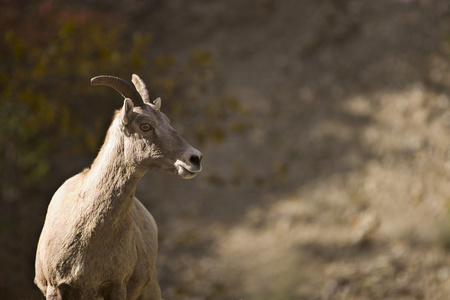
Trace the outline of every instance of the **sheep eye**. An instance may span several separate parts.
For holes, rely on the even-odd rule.
[[[151,125],[147,123],[143,123],[145,124],[141,124],[140,127],[141,130],[146,132],[150,130],[151,129]]]

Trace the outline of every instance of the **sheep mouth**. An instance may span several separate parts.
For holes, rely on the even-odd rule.
[[[200,171],[191,171],[187,169],[188,168],[182,166],[178,166],[177,169],[178,172],[177,172],[180,177],[184,179],[191,179],[195,177],[196,177],[199,172]]]
[[[177,160],[174,165],[175,165],[177,172],[177,173],[181,178],[186,179],[191,179],[197,176],[197,174],[202,170],[201,165],[197,166],[196,166]]]

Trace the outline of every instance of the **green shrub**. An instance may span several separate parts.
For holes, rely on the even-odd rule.
[[[69,19],[54,30],[54,34],[49,34],[45,29],[43,35],[48,34],[48,42],[44,44],[32,39],[25,33],[10,29],[2,33],[0,44],[0,91],[1,95],[0,110],[0,158],[0,168],[3,178],[0,182],[0,201],[11,202],[23,196],[33,187],[46,186],[52,160],[50,155],[57,153],[72,155],[90,155],[96,152],[105,128],[105,122],[111,118],[112,110],[105,111],[99,101],[100,95],[110,95],[108,89],[90,88],[89,80],[93,75],[104,74],[112,74],[128,78],[133,72],[138,73],[147,62],[143,54],[150,42],[150,36],[137,33],[130,37],[126,36],[124,28],[112,29],[96,26],[86,21],[79,23]]]

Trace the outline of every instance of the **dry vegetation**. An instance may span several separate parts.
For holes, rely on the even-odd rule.
[[[136,53],[120,47],[119,53],[131,53],[119,62],[113,56],[88,56],[89,66],[76,72],[80,84],[104,70],[126,77],[135,62],[156,95],[163,97],[163,109],[173,121],[173,126],[204,154],[204,172],[193,181],[183,181],[166,174],[149,173],[139,187],[138,195],[152,212],[160,227],[159,274],[164,297],[171,300],[232,299],[256,300],[313,299],[446,299],[450,292],[450,219],[448,212],[450,193],[450,138],[450,6],[446,0],[370,1],[349,0],[215,1],[194,0],[151,1],[151,5],[142,9],[143,1],[126,1],[130,7],[125,14],[119,13],[120,5],[106,11],[99,0],[75,12],[100,13],[107,21],[120,16],[125,24],[113,39],[130,42],[129,36],[138,29],[147,40],[132,40]],[[32,284],[34,251],[45,209],[52,191],[49,184],[44,188],[26,187],[27,199],[2,198],[0,216],[0,298],[31,298],[39,296]],[[74,173],[87,164],[95,152],[68,153],[48,146],[39,153],[50,160],[42,171],[60,170],[51,177],[59,178]],[[76,99],[93,99],[82,102],[102,111],[93,92],[70,90],[71,101],[50,95],[39,86],[29,92],[41,91],[43,104],[72,105]],[[75,143],[86,150],[103,138],[99,124],[92,142],[83,140],[85,129],[79,129]],[[20,150],[26,152],[41,140],[33,137],[31,146],[24,142]],[[115,60],[111,69],[96,70],[95,59],[104,66]],[[120,106],[120,101],[105,99],[103,105]],[[2,126],[0,140],[12,140]],[[106,124],[110,118],[112,108],[101,115]],[[83,159],[60,167],[77,155]],[[3,74],[0,79],[3,86],[11,86]],[[4,120],[14,120],[10,109]],[[94,127],[84,120],[81,128]],[[94,30],[89,39],[97,39]],[[126,72],[119,67],[127,63]]]

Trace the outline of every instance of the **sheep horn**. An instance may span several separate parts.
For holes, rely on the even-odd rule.
[[[132,81],[137,90],[141,96],[144,102],[150,104],[150,96],[149,92],[146,87],[145,83],[143,81],[138,75],[134,74],[132,76]]]
[[[125,98],[130,98],[135,106],[141,106],[144,104],[139,94],[130,83],[120,78],[112,76],[106,75],[102,75],[91,78],[91,85],[103,85],[108,86],[114,88],[118,92]]]

